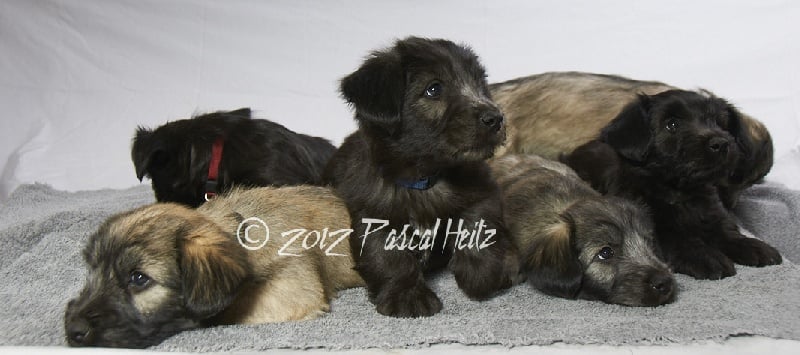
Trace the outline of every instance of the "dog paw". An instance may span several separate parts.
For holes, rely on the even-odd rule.
[[[379,313],[388,316],[403,318],[411,318],[431,316],[439,312],[442,308],[442,303],[434,292],[423,282],[407,289],[397,289],[387,292],[379,297],[376,303],[376,308]]]
[[[782,256],[775,248],[760,240],[752,238],[736,238],[727,240],[720,244],[720,248],[723,252],[726,255],[736,263],[742,265],[762,267],[763,266],[780,264],[782,261]]]
[[[674,272],[688,275],[698,279],[703,279],[716,280],[735,275],[736,271],[732,260],[720,251],[709,247],[690,249],[684,250],[677,255],[673,255],[669,259]]]
[[[500,291],[522,282],[526,279],[527,274],[523,272],[516,250],[511,249],[502,256],[487,257],[483,255],[458,255],[451,265],[458,286],[469,298],[476,300],[485,300],[492,297]]]

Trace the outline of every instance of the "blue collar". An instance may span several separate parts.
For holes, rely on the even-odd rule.
[[[397,179],[395,182],[396,185],[410,189],[417,190],[426,190],[434,186],[438,180],[438,174],[426,177],[417,180]]]

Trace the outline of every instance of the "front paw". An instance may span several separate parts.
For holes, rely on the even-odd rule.
[[[693,277],[697,279],[705,279],[716,280],[735,275],[736,271],[733,262],[724,254],[719,250],[706,246],[696,248],[679,250],[668,257],[669,262],[675,272],[685,274]]]
[[[760,267],[770,265],[780,264],[782,260],[780,253],[773,247],[760,240],[752,238],[741,237],[739,238],[728,239],[720,243],[720,249],[737,264]]]
[[[394,317],[407,318],[426,317],[431,316],[439,312],[442,308],[442,304],[438,297],[428,286],[421,282],[410,288],[400,289],[386,290],[376,298],[376,309],[381,314]]]
[[[457,284],[467,296],[475,300],[485,300],[492,297],[500,291],[508,288],[525,280],[526,276],[522,269],[516,248],[508,248],[504,250],[498,248],[492,253],[457,253],[451,261],[451,265]]]

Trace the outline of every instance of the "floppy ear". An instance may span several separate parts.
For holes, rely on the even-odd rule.
[[[188,234],[179,241],[180,262],[184,302],[187,309],[199,318],[209,317],[225,309],[234,299],[240,286],[249,276],[249,268],[246,256],[246,250],[242,247],[232,238],[217,231],[202,229]]]
[[[650,99],[647,95],[639,94],[637,100],[627,105],[608,126],[603,129],[600,136],[601,141],[605,142],[615,149],[619,154],[628,159],[638,162],[644,161],[651,141],[650,118]]]
[[[607,144],[597,140],[592,140],[580,146],[568,155],[562,155],[559,159],[575,171],[579,177],[590,184],[594,189],[602,194],[605,194],[616,189],[620,166],[620,159],[617,153]]]
[[[728,124],[727,131],[735,138],[740,154],[744,157],[750,157],[753,153],[754,148],[752,138],[749,132],[749,128],[744,120],[743,116],[739,110],[729,103],[724,101],[728,117]]]
[[[244,108],[239,109],[226,112],[227,115],[230,115],[245,118],[251,118],[251,109],[248,107]]]
[[[151,169],[157,169],[167,163],[168,156],[159,142],[156,141],[153,130],[139,126],[133,139],[132,149],[131,154],[137,177],[141,182],[144,176],[149,176]]]
[[[182,170],[188,168],[187,175],[191,179],[200,179],[208,174],[208,168],[210,163],[212,152],[211,143],[207,143],[200,147],[193,143],[190,145],[188,166],[182,166]],[[224,168],[225,164],[224,162],[220,164],[220,169]],[[223,150],[223,152],[223,158],[225,155]]]
[[[544,237],[538,238],[536,244],[532,245],[525,255],[524,263],[528,273],[528,279],[535,288],[547,294],[559,297],[573,299],[577,297],[582,282],[583,268],[572,249],[570,241],[571,229],[570,224],[563,220],[558,223],[550,226],[544,232]]]
[[[356,118],[361,122],[371,123],[386,127],[399,122],[404,98],[405,86],[405,79],[399,54],[392,49],[380,52],[376,52],[362,64],[359,69],[342,79],[340,85],[340,91],[345,100],[354,106],[356,113]]]

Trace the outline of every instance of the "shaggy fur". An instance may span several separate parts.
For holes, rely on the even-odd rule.
[[[192,118],[170,122],[155,129],[139,127],[133,140],[132,157],[137,176],[141,180],[146,176],[151,179],[156,198],[161,202],[176,202],[195,207],[203,203],[213,142],[219,137],[225,138],[218,180],[217,192],[223,192],[234,186],[273,186],[307,184],[320,185],[322,169],[336,148],[327,140],[293,132],[278,124],[267,120],[252,119],[249,107],[233,111],[210,113]]]
[[[504,217],[514,241],[520,252],[523,267],[532,286],[541,291],[557,297],[591,299],[632,306],[655,306],[671,302],[677,292],[671,270],[656,256],[651,218],[643,206],[618,197],[602,196],[585,183],[568,166],[532,155],[509,155],[492,160],[490,166],[503,192],[504,204]]]
[[[779,264],[782,258],[775,249],[761,241],[743,236],[729,213],[724,209],[714,184],[728,176],[737,168],[740,153],[738,141],[730,132],[742,123],[737,111],[724,101],[711,95],[679,90],[671,90],[651,96],[643,95],[625,108],[602,132],[599,138],[578,148],[565,159],[567,164],[599,191],[645,201],[653,213],[657,238],[665,259],[675,271],[703,279],[718,279],[736,274],[734,263],[753,266]]]
[[[354,108],[359,129],[345,140],[326,168],[325,176],[348,205],[356,238],[351,239],[357,269],[366,281],[371,300],[381,314],[399,317],[429,316],[438,312],[443,304],[426,284],[422,273],[448,265],[461,289],[471,298],[483,300],[512,285],[518,275],[518,256],[502,221],[501,196],[485,162],[504,138],[503,117],[490,98],[483,67],[470,49],[445,40],[432,40],[412,37],[397,41],[393,47],[375,52],[354,72],[341,81],[341,93]],[[433,247],[423,250],[385,250],[390,230],[402,231],[405,225],[420,231],[434,229],[437,219],[441,220]],[[447,233],[447,219],[456,224],[463,218],[463,226],[472,230],[481,219],[489,229],[495,230],[491,245],[483,249],[455,247],[455,238]],[[364,218],[389,220],[387,227],[364,238],[368,226],[363,223]],[[414,189],[404,186],[414,182],[428,182],[423,189]]]
[[[636,101],[638,94],[652,95],[677,88],[658,82],[634,80],[618,76],[573,72],[554,72],[530,76],[491,85],[490,89],[495,100],[507,118],[509,138],[506,145],[500,148],[497,155],[518,153],[537,154],[549,159],[557,159],[563,154],[568,154],[581,145],[598,137],[600,131],[630,103]],[[715,183],[719,190],[722,201],[727,208],[734,207],[741,191],[762,179],[769,171],[773,163],[773,147],[770,135],[762,123],[740,112],[731,105],[731,109],[741,120],[741,125],[728,131],[736,140],[740,150],[739,160],[731,175]]]
[[[355,271],[347,239],[333,245],[335,238],[329,237],[317,246],[306,249],[299,239],[282,251],[296,256],[278,255],[289,238],[280,238],[281,233],[297,228],[320,231],[327,227],[331,232],[349,228],[349,217],[345,206],[330,190],[322,187],[296,186],[279,188],[266,187],[249,190],[234,190],[207,203],[195,210],[176,203],[157,203],[112,216],[90,238],[84,250],[84,256],[89,270],[85,286],[79,296],[69,302],[65,317],[66,339],[71,346],[93,346],[141,348],[156,344],[179,331],[219,324],[276,322],[314,318],[329,310],[329,301],[339,289],[364,285]],[[261,249],[249,250],[243,246],[256,247],[265,237],[271,237]],[[268,236],[260,222],[245,219],[259,217],[270,230]],[[315,240],[313,233],[307,245]]]

